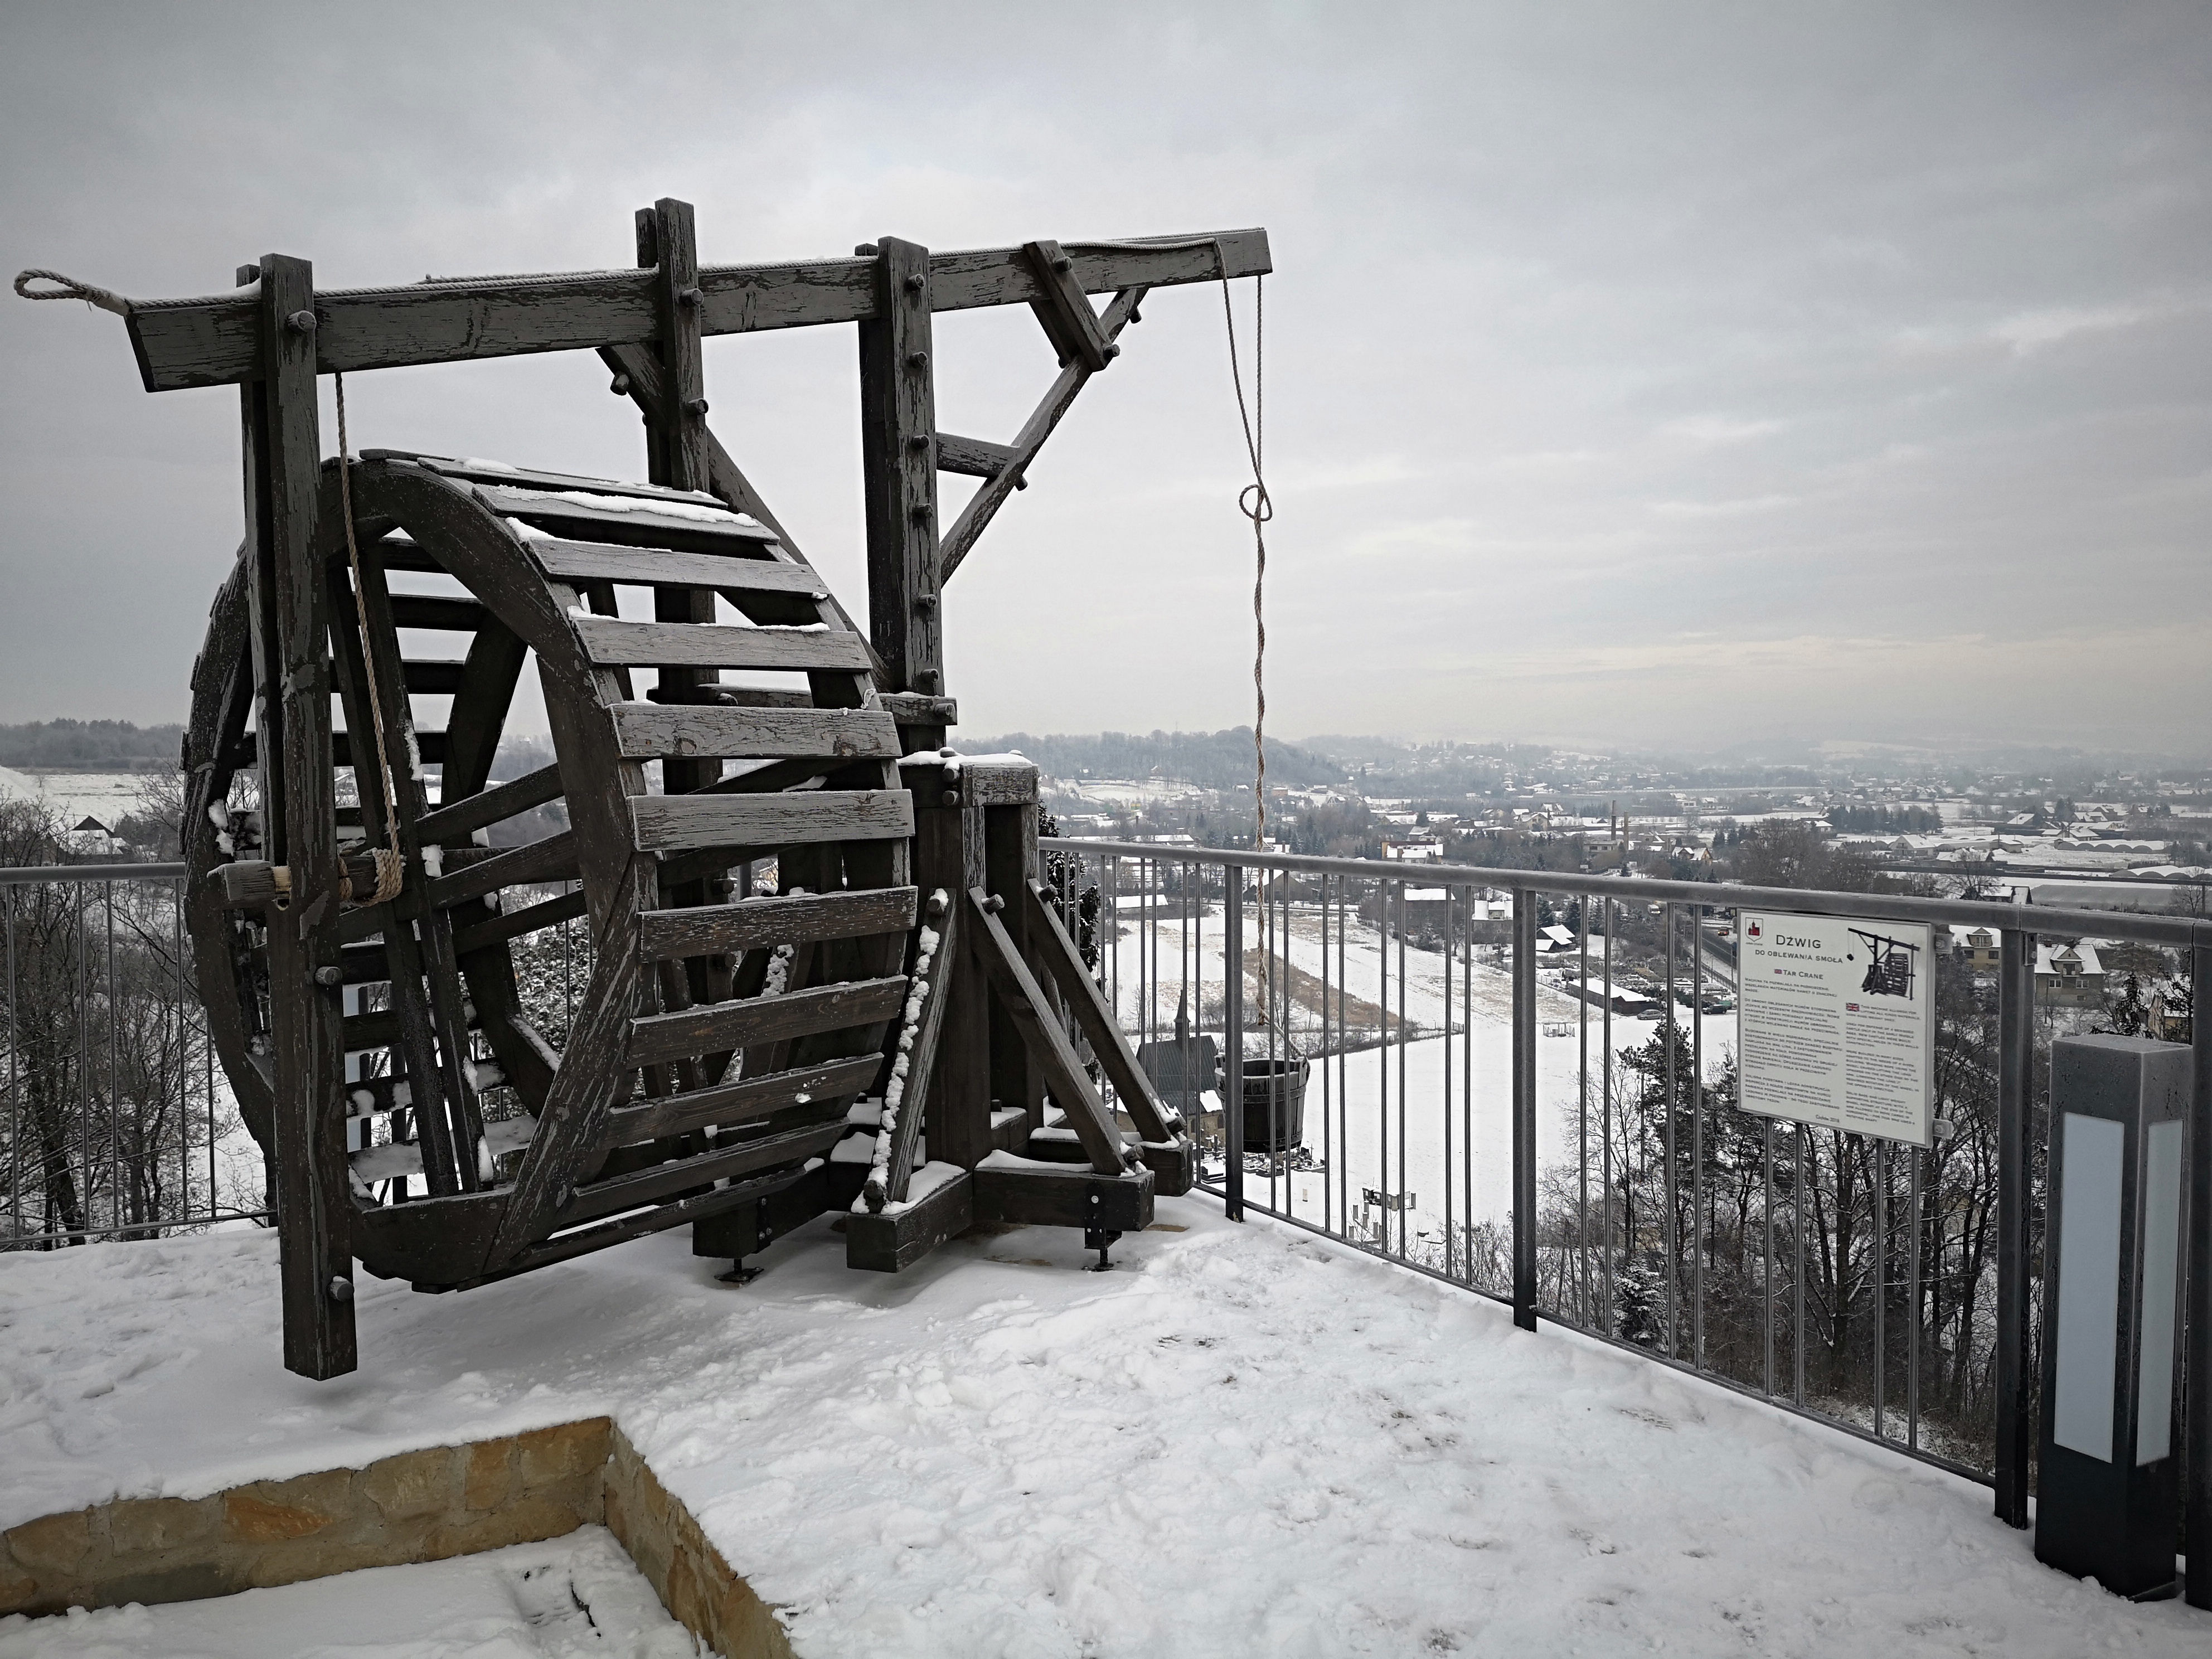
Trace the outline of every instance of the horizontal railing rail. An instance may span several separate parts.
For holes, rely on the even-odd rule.
[[[1439,861],[1376,860],[1060,837],[1048,845],[1124,859],[1386,879],[1443,887],[1484,886],[1513,891],[1559,893],[1728,908],[1801,909],[1816,898],[1823,913],[1969,927],[2011,927],[2069,938],[2104,936],[2184,947],[2212,946],[2212,920],[2148,913],[2103,911],[2010,902],[1754,886],[1631,876],[1475,866]]]

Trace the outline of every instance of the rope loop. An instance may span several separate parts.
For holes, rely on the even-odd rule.
[[[81,300],[88,305],[121,315],[129,315],[130,301],[108,289],[80,282],[56,270],[33,267],[20,271],[14,279],[14,292],[21,298],[32,301]],[[29,285],[36,280],[58,284],[55,289],[33,290]]]

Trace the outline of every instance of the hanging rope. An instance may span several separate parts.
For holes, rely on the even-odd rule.
[[[373,893],[362,903],[383,904],[399,896],[404,875],[396,811],[396,781],[391,770],[383,707],[379,684],[376,653],[369,636],[363,580],[349,489],[349,453],[343,374],[336,374],[334,377],[338,436],[341,502],[355,592],[356,620],[361,636],[388,848],[372,850],[378,878]]]
[[[1255,629],[1255,852],[1262,849],[1266,836],[1267,809],[1264,742],[1265,699],[1264,664],[1266,644],[1264,590],[1267,560],[1265,526],[1273,518],[1273,507],[1264,481],[1264,276],[1255,276],[1255,395],[1248,410],[1238,358],[1236,330],[1224,257],[1222,288],[1232,379],[1254,482],[1240,489],[1237,506],[1254,530],[1255,570],[1253,604]]]
[[[130,301],[110,290],[79,282],[57,271],[34,267],[20,271],[13,281],[14,292],[19,296],[30,301],[81,300],[90,305],[121,315],[129,315]],[[33,291],[28,285],[36,279],[58,284],[55,289]]]

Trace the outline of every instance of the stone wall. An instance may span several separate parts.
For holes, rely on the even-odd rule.
[[[672,1615],[725,1659],[793,1659],[781,1624],[709,1543],[684,1505],[670,1496],[629,1443],[603,1417],[471,1443],[404,1453],[356,1469],[339,1469],[234,1487],[199,1499],[125,1499],[40,1518],[0,1534],[0,1615],[199,1599],[370,1567],[434,1560],[562,1535],[587,1522],[605,1522],[636,1562]]]
[[[667,1493],[649,1467],[617,1429],[605,1473],[605,1522],[652,1584],[670,1613],[723,1659],[795,1659],[786,1632],[769,1608],[727,1565],[682,1503]]]

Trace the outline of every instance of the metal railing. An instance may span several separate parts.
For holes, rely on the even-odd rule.
[[[227,1221],[266,1218],[260,1154],[241,1122],[216,1058],[193,984],[184,910],[185,866],[181,864],[90,864],[0,869],[0,1097],[7,1139],[0,1152],[0,1250],[52,1249],[98,1238],[150,1238]]]
[[[2182,1030],[2181,992],[2212,985],[2212,924],[2197,918],[1475,866],[1212,850],[1066,838],[1041,843],[1041,875],[1084,939],[1125,1033],[1152,1058],[1201,1140],[1201,1183],[1236,1218],[1256,1211],[1509,1304],[1523,1328],[1548,1318],[1994,1486],[2000,1516],[2026,1525],[2043,1341],[2035,1285],[2043,1243],[2050,1040],[2106,1014],[2036,992],[2036,939],[2098,938],[2151,948],[2171,969],[2169,1032]],[[1936,1139],[1926,1149],[1753,1115],[1735,1108],[1734,950],[1720,948],[1711,924],[1742,908],[1812,912],[1994,931],[2002,945],[1990,971],[1948,954],[1936,965]],[[2192,1180],[2200,1218],[2212,1210],[2212,1048],[2199,1016]],[[2190,1491],[2212,1489],[2212,1389],[2192,1390]],[[2212,1254],[2200,1243],[2191,1294],[2198,1330],[2212,1326]],[[1206,1094],[1203,1044],[1219,1042],[1218,1096]]]

